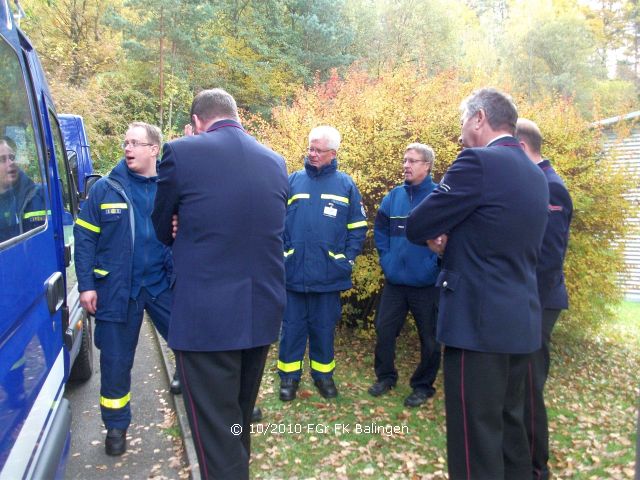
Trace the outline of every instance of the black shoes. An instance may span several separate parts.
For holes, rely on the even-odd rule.
[[[262,410],[258,407],[254,407],[251,417],[250,423],[257,423],[261,421],[263,417]]]
[[[404,404],[407,407],[417,407],[423,404],[430,398],[434,396],[436,390],[425,391],[419,390],[415,390],[405,399]]]
[[[380,396],[386,393],[395,387],[395,383],[394,383],[389,380],[382,380],[374,383],[368,390],[368,392],[371,396],[376,397]]]
[[[338,395],[338,391],[332,378],[328,377],[322,377],[317,380],[313,381],[318,390],[321,396],[327,399],[334,398]]]
[[[291,401],[296,398],[296,394],[298,387],[299,381],[295,379],[291,378],[285,378],[281,380],[279,397],[281,401]]]
[[[174,374],[173,378],[170,383],[170,392],[175,395],[178,395],[182,393],[181,390],[181,386],[180,379],[179,379],[177,371],[175,371]]]
[[[108,429],[107,434],[105,441],[105,450],[107,455],[112,456],[119,456],[125,453],[126,449],[126,430],[114,429]]]

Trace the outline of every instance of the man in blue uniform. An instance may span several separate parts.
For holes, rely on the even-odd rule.
[[[413,314],[420,340],[420,361],[410,381],[413,392],[404,400],[405,406],[416,407],[422,404],[436,392],[433,386],[440,364],[440,349],[435,339],[435,328],[439,291],[435,284],[439,271],[437,255],[425,245],[414,245],[406,239],[406,220],[411,209],[418,205],[437,186],[432,182],[431,172],[435,156],[431,146],[413,142],[405,150],[403,161],[405,184],[392,189],[383,199],[375,219],[374,238],[385,280],[375,324],[377,337],[374,366],[377,380],[369,389],[369,393],[375,397],[384,394],[396,385],[398,374],[394,364],[396,340],[404,324],[408,310]]]
[[[129,124],[123,145],[125,156],[108,175],[94,184],[74,226],[75,246],[75,260],[81,306],[96,317],[95,343],[100,352],[101,389],[100,400],[102,418],[107,429],[105,447],[107,455],[122,455],[126,450],[126,432],[131,420],[130,397],[131,371],[144,311],[146,310],[161,335],[167,338],[172,295],[169,288],[171,268],[170,250],[157,240],[151,221],[151,216],[156,190],[156,163],[161,141],[161,131],[155,126],[140,122]]]
[[[541,150],[543,139],[538,126],[532,121],[520,118],[517,123],[516,135],[527,156],[541,169],[547,178],[549,194],[548,219],[536,270],[539,296],[542,312],[542,348],[532,354],[525,384],[525,422],[531,451],[533,478],[545,480],[549,478],[548,460],[549,454],[548,422],[543,392],[550,366],[550,342],[552,330],[562,310],[568,308],[568,298],[563,268],[569,237],[569,232],[573,208],[571,197],[563,181],[555,171],[548,160],[542,157]]]
[[[159,170],[158,192],[152,217],[159,240],[173,247],[175,270],[174,298],[169,333],[169,345],[174,349],[202,478],[244,480],[249,478],[250,440],[250,422],[270,344],[277,339],[286,300],[282,238],[288,194],[287,174],[284,159],[245,132],[239,120],[236,103],[232,96],[221,88],[201,91],[192,102],[191,117],[194,133],[165,144]],[[179,228],[174,239],[172,235],[172,215],[179,217]]]
[[[432,249],[443,256],[442,267],[437,283],[441,288],[436,339],[445,346],[443,362],[447,429],[448,470],[450,479],[493,480],[531,478],[531,462],[523,419],[524,401],[524,380],[531,352],[540,349],[541,325],[536,276],[536,263],[547,221],[548,189],[544,173],[529,160],[515,137],[517,110],[509,97],[495,89],[487,88],[475,92],[462,103],[462,143],[464,147],[435,190],[408,215],[407,236],[410,241],[420,244],[427,242]]]
[[[46,210],[42,187],[38,185],[23,171],[19,168],[16,162],[16,143],[9,137],[0,137],[0,242],[4,241],[28,231],[44,223],[46,218]]]
[[[318,126],[310,131],[308,152],[303,169],[288,176],[290,188],[284,237],[284,250],[286,273],[287,303],[281,333],[278,370],[281,379],[280,396],[281,401],[292,401],[295,397],[302,371],[304,355],[308,338],[311,373],[320,394],[326,398],[335,398],[338,392],[333,379],[335,365],[334,352],[335,327],[341,315],[340,292],[352,287],[351,274],[355,259],[361,252],[366,233],[367,223],[360,193],[350,176],[337,170],[338,165],[336,156],[341,140],[339,132],[331,126]]]

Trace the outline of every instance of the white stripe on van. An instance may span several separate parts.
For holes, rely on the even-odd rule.
[[[62,397],[63,392],[62,385],[64,377],[64,359],[62,348],[33,405],[12,448],[10,453],[0,474],[0,480],[13,480],[24,477],[28,468],[32,473],[44,442],[40,442],[37,453],[31,458],[38,440],[46,437],[41,435],[44,428],[49,429],[59,404],[58,400]]]

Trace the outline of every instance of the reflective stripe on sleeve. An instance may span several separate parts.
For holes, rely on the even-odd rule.
[[[131,395],[129,391],[125,396],[117,399],[111,399],[101,396],[100,399],[100,405],[106,408],[113,409],[119,409],[125,407],[129,403]]]
[[[301,360],[293,362],[289,362],[287,363],[280,360],[278,360],[277,364],[277,368],[281,371],[288,373],[295,372],[301,370],[302,368],[303,361]]]
[[[96,233],[100,233],[101,230],[100,227],[93,225],[79,218],[76,220],[76,224]]]
[[[289,250],[284,252],[284,256],[285,258],[291,255],[295,252],[295,249],[291,249]]]
[[[321,194],[321,199],[325,199],[338,201],[347,204],[349,204],[349,198],[331,194]]]
[[[97,269],[92,270],[94,271],[94,273],[105,276],[109,274],[109,272],[105,270],[99,269],[95,268]]]
[[[328,373],[334,370],[335,368],[335,360],[332,360],[330,363],[326,364],[320,363],[313,360],[311,360],[311,369],[323,373]]]
[[[289,198],[287,205],[289,205],[295,201],[301,199],[308,199],[310,198],[310,194],[308,193],[299,193],[301,194],[296,194]]]
[[[362,221],[355,222],[353,223],[347,224],[347,228],[349,229],[353,229],[358,228],[367,227],[367,223],[366,220],[364,220]]]

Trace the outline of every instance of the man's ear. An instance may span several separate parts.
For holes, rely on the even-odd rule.
[[[474,127],[477,129],[485,123],[487,119],[486,116],[486,112],[481,107],[476,114],[476,118]]]

